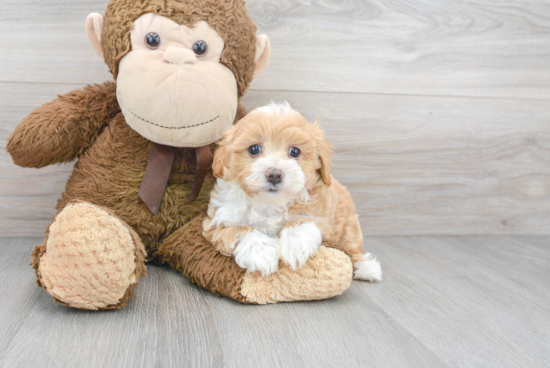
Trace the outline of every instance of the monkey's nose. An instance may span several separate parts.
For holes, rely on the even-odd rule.
[[[196,55],[192,50],[179,47],[169,46],[165,51],[163,57],[164,61],[174,64],[195,63],[196,61]]]
[[[278,169],[271,168],[267,170],[266,174],[265,174],[268,181],[269,182],[274,185],[278,184],[283,181],[282,180],[284,176],[283,172],[282,171]]]

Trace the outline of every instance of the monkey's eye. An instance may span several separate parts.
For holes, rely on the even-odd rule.
[[[289,156],[295,158],[296,158],[300,156],[301,152],[298,148],[294,147],[291,147],[289,150]]]
[[[200,57],[205,55],[207,51],[208,47],[205,41],[199,40],[200,41],[196,41],[193,45],[192,48],[196,55]]]
[[[155,32],[149,32],[145,37],[145,42],[148,48],[153,50],[158,48],[161,42],[161,39],[159,35]]]
[[[249,147],[248,151],[251,156],[257,156],[261,153],[261,149],[262,150],[260,145],[253,145]]]

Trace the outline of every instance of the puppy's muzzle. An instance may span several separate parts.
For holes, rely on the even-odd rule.
[[[265,175],[266,175],[267,181],[273,185],[277,185],[281,183],[283,179],[284,175],[282,171],[278,169],[277,169],[272,168],[268,169]]]

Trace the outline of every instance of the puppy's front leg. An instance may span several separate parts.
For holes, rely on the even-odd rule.
[[[203,223],[203,234],[207,240],[209,240],[220,253],[229,256],[233,255],[237,264],[242,268],[250,272],[260,271],[264,277],[278,270],[279,253],[279,244],[278,240],[270,237],[250,226],[229,226],[221,225],[215,228],[210,228],[211,220],[207,218]]]
[[[232,255],[239,240],[248,233],[255,229],[249,226],[227,226],[223,225],[213,228],[210,227],[211,219],[208,218],[203,221],[203,234],[206,239],[210,241],[219,252],[227,256],[231,256]]]
[[[245,269],[250,272],[260,271],[262,276],[266,276],[277,271],[279,259],[279,243],[278,239],[272,238],[257,230],[254,230],[244,235],[238,242],[237,246],[233,253],[236,262],[240,267]]]
[[[320,229],[314,221],[294,221],[286,224],[280,234],[280,256],[281,260],[290,266],[295,270],[304,266],[308,259],[316,253],[322,242],[322,237]]]

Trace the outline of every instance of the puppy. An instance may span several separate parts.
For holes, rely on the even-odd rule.
[[[278,270],[279,259],[294,269],[302,267],[317,251],[321,244],[334,247],[343,251],[351,257],[354,267],[354,278],[371,281],[381,281],[381,266],[369,253],[363,255],[363,238],[353,202],[345,187],[338,183],[330,174],[330,145],[319,125],[310,123],[286,103],[272,105],[256,109],[242,119],[225,134],[214,156],[213,171],[217,181],[211,196],[207,217],[203,224],[204,235],[223,254],[234,257],[237,264],[250,272],[260,271],[264,277]]]

